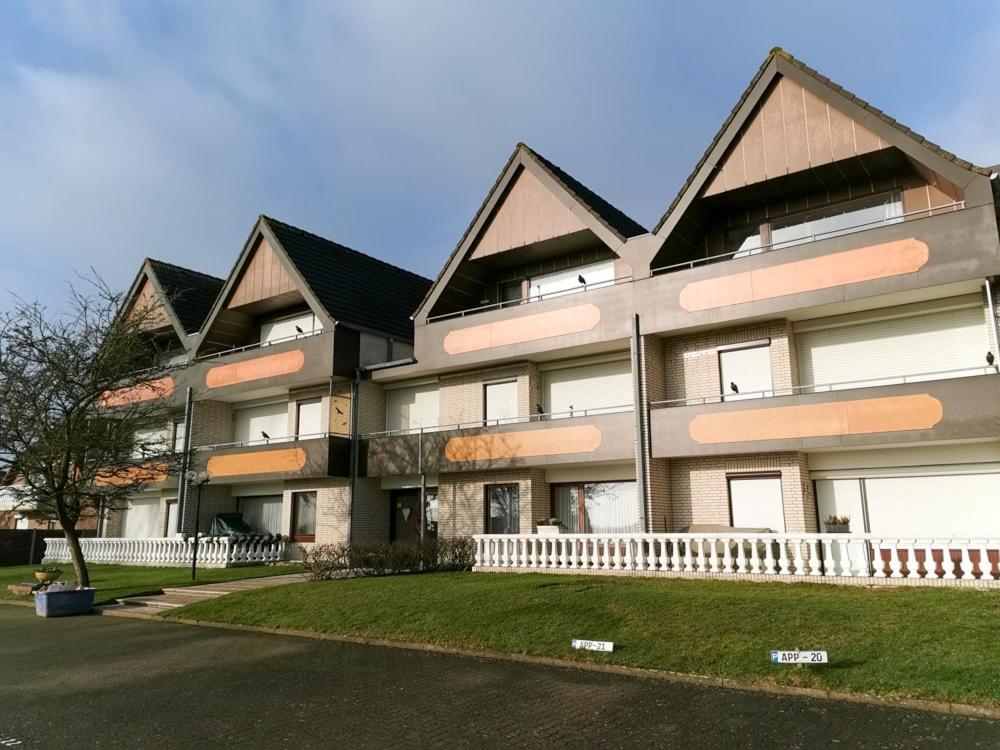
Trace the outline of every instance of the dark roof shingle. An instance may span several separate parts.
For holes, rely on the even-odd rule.
[[[155,259],[147,259],[149,265],[186,333],[191,334],[200,330],[225,282],[221,279],[199,272]]]
[[[413,323],[410,319],[432,282],[428,279],[342,245],[266,216],[260,218],[265,222],[315,295],[331,316],[343,323],[386,333],[409,341],[413,339]]]

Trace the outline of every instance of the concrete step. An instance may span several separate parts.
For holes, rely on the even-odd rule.
[[[132,607],[145,607],[159,610],[176,608],[201,601],[204,601],[204,597],[173,594],[163,594],[165,595],[138,597],[129,597],[118,600],[121,604]]]
[[[174,587],[162,589],[164,595],[189,597],[193,598],[206,599],[214,598],[222,594],[223,592],[208,590],[195,586],[191,587]]]

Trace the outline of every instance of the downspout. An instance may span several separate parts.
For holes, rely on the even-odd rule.
[[[640,324],[639,314],[634,313],[632,323],[631,350],[631,361],[633,380],[636,451],[635,466],[639,512],[639,525],[644,532],[648,531],[647,518],[647,493],[645,457],[646,435],[646,407],[643,383],[643,360],[641,355]]]
[[[996,357],[1000,357],[1000,334],[998,334],[995,305],[990,282],[988,278],[984,278],[984,283],[989,314],[989,318],[992,336],[992,351]],[[1000,373],[1000,362],[994,365],[998,373]]]
[[[185,431],[178,489],[178,507],[176,533],[183,534],[183,527],[186,508],[188,484],[187,479],[190,463],[190,449],[192,437],[193,397],[193,388],[189,385],[186,392],[184,424]],[[197,527],[194,532],[197,533]]]
[[[359,388],[363,371],[359,366],[355,371],[351,386],[350,423],[349,433],[350,437],[349,497],[349,504],[347,518],[347,544],[352,543],[354,502],[356,490],[358,471],[360,433],[358,427],[358,400]]]
[[[420,539],[422,543],[425,539],[426,513],[427,509],[426,502],[426,474],[424,470],[423,459],[423,426],[418,431],[418,469],[420,477],[420,505],[421,509],[420,524]]]

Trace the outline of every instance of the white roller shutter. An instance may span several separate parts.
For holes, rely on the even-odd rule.
[[[820,528],[820,532],[827,532],[826,519],[831,516],[844,517],[849,518],[850,531],[854,533],[864,533],[865,529],[862,489],[861,479],[835,479],[833,480],[817,480],[816,486]]]
[[[286,402],[267,404],[241,408],[237,408],[235,412],[235,441],[242,442],[263,443],[267,441],[262,434],[266,432],[269,437],[270,441],[281,440],[287,436],[288,420],[288,406]]]
[[[770,351],[770,345],[758,345],[759,346],[724,350],[719,353],[723,394],[726,401],[773,395],[773,390]],[[738,390],[732,389],[735,384]]]
[[[125,516],[124,534],[125,538],[154,538],[163,536],[163,529],[160,520],[160,497],[136,497],[129,501]]]
[[[387,416],[386,429],[390,431],[404,431],[437,426],[440,422],[439,409],[439,387],[436,383],[427,385],[401,388],[387,391]]]
[[[971,475],[879,478],[864,479],[871,533],[892,536],[979,538],[1000,536],[1000,474],[979,474]]]
[[[489,383],[485,385],[485,418],[488,424],[503,424],[516,421],[518,414],[518,385],[516,381],[511,381],[500,383]]]
[[[983,308],[977,306],[922,314],[905,317],[801,332],[797,334],[801,383],[821,385],[865,381],[898,382],[902,376],[958,370],[969,370],[968,374],[981,374],[986,365],[985,356],[990,347]]]
[[[633,387],[629,359],[623,359],[545,371],[543,375],[543,407],[546,413],[569,416],[571,412],[576,414],[612,411],[617,407],[630,406],[633,402]]]
[[[775,532],[784,533],[785,527],[780,477],[752,477],[740,478],[734,477],[729,480],[732,520],[732,525],[737,528],[768,528]]]

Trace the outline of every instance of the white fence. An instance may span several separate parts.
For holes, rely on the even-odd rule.
[[[194,550],[194,538],[82,538],[80,542],[85,561],[93,563],[110,563],[126,565],[171,566],[186,566],[191,564]],[[285,543],[272,541],[234,541],[228,537],[204,537],[199,539],[197,558],[199,567],[231,567],[283,561],[285,553]],[[70,556],[65,538],[47,538],[44,562],[70,562]]]
[[[868,534],[635,534],[613,535],[577,534],[541,535],[479,535],[475,537],[475,568],[530,571],[593,572],[612,574],[727,577],[774,576],[778,581],[792,576],[800,580],[861,579],[888,579],[876,582],[956,581],[984,583],[1000,581],[1000,537],[976,539],[935,538],[892,538]]]

